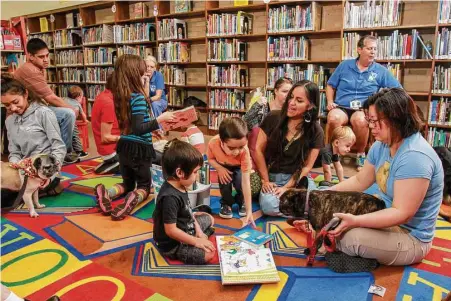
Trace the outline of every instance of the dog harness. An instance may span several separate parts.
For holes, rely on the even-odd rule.
[[[25,176],[33,178],[38,178],[42,181],[40,183],[40,188],[42,188],[49,184],[50,180],[51,179],[44,179],[40,178],[38,173],[36,169],[35,169],[33,165],[32,158],[26,158],[16,163],[10,163],[9,166],[15,169],[21,170],[24,172]]]

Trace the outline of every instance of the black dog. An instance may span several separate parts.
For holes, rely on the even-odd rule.
[[[350,213],[356,215],[360,215],[381,210],[386,207],[383,201],[369,194],[358,192],[343,192],[323,190],[319,190],[307,191],[308,183],[308,178],[302,177],[295,188],[287,190],[281,197],[279,207],[281,213],[287,216],[293,217],[297,220],[308,220],[315,231],[321,230],[333,217],[333,213]],[[308,205],[306,200],[308,196]]]

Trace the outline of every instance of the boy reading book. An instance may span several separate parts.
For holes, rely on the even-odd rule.
[[[187,264],[205,264],[213,258],[215,253],[215,248],[213,243],[207,239],[214,231],[212,227],[214,220],[212,216],[206,213],[200,212],[193,213],[190,207],[190,203],[186,189],[194,183],[198,172],[203,163],[203,157],[194,147],[185,142],[177,140],[172,140],[163,154],[162,163],[163,173],[166,180],[161,187],[157,197],[156,206],[153,216],[154,222],[154,237],[157,247],[163,255],[173,259],[179,260]]]

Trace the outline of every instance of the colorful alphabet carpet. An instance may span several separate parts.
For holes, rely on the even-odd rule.
[[[205,266],[190,266],[164,258],[158,251],[153,240],[153,230],[152,215],[155,205],[152,197],[138,206],[126,220],[118,222],[98,213],[92,187],[99,183],[109,186],[122,180],[116,176],[95,176],[92,169],[99,163],[96,159],[63,167],[65,191],[60,196],[41,199],[46,208],[38,210],[40,216],[35,219],[30,218],[26,209],[20,209],[1,216],[1,282],[17,294],[30,300],[46,300],[49,296],[58,295],[63,300],[94,300],[98,301],[121,300],[152,301],[175,300],[265,300],[379,300],[367,292],[370,284],[375,283],[387,289],[383,300],[441,300],[451,289],[451,224],[441,219],[437,219],[437,229],[432,250],[422,263],[407,267],[380,267],[372,273],[337,274],[326,268],[323,259],[319,256],[313,268],[306,268],[303,252],[306,241],[304,235],[287,225],[283,219],[263,217],[256,203],[254,207],[254,217],[260,229],[275,236],[269,244],[278,267],[281,281],[277,284],[230,286],[221,285],[218,259]],[[215,215],[216,234],[221,235],[231,234],[242,226],[238,216],[230,220],[224,220]],[[218,190],[212,190],[211,204],[215,213],[219,211]],[[315,175],[317,181],[323,176]]]

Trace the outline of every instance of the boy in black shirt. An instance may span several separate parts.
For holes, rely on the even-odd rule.
[[[354,133],[350,127],[346,126],[342,126],[335,128],[330,139],[331,143],[321,149],[313,168],[316,168],[322,166],[324,174],[324,181],[329,182],[324,184],[330,185],[332,174],[330,165],[333,163],[336,173],[340,183],[344,180],[344,175],[343,168],[340,161],[340,155],[343,156],[350,152],[352,145],[356,142],[356,137]]]
[[[156,207],[153,215],[154,223],[154,239],[159,250],[165,256],[182,261],[187,264],[204,264],[212,259],[215,252],[215,248],[213,244],[207,237],[213,233],[211,226],[215,223],[213,217],[207,213],[197,212],[193,214],[190,204],[186,188],[194,183],[196,179],[197,172],[203,164],[203,158],[199,151],[188,143],[176,140],[173,140],[164,152],[162,159],[162,166],[164,175],[166,180],[161,187],[157,198]]]

